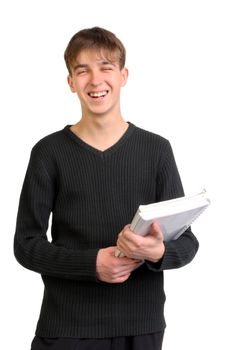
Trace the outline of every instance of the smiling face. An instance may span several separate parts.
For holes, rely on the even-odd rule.
[[[120,116],[120,93],[121,87],[125,85],[128,77],[128,72],[126,68],[120,69],[119,64],[114,54],[106,55],[102,52],[97,52],[91,49],[82,51],[77,57],[71,69],[71,73],[68,77],[68,82],[72,91],[78,95],[81,105],[83,117],[88,116],[93,116],[97,117],[111,115]]]

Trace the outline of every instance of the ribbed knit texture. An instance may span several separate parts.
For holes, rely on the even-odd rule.
[[[119,284],[102,283],[96,279],[96,257],[99,249],[115,245],[119,233],[126,224],[130,223],[139,204],[140,205],[182,196],[183,190],[171,147],[167,140],[155,134],[140,129],[129,123],[128,129],[119,141],[106,151],[102,152],[88,145],[71,132],[69,126],[42,139],[33,147],[21,194],[17,220],[14,249],[17,260],[25,267],[41,274],[44,282],[45,288],[41,312],[36,331],[37,335],[47,337],[80,337],[95,338],[146,334],[164,329],[165,323],[163,311],[165,298],[163,286],[163,270],[181,267],[190,262],[195,255],[199,244],[189,228],[178,240],[166,243],[164,258],[158,264],[147,262],[131,274],[126,282]],[[52,242],[48,242],[46,234],[50,213],[52,212]]]

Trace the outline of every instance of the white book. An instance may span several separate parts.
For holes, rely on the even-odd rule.
[[[140,205],[131,223],[130,229],[135,233],[144,236],[149,233],[151,224],[154,222],[158,223],[164,236],[164,241],[176,240],[199,216],[210,204],[210,200],[207,195],[206,190],[202,190],[201,192],[192,196],[186,196],[147,205]],[[117,249],[115,256],[122,256],[120,252]]]

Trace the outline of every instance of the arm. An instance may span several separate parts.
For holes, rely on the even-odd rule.
[[[146,261],[148,268],[155,271],[159,271],[167,269],[179,268],[187,264],[194,258],[199,246],[198,241],[189,228],[176,240],[168,242],[163,242],[163,235],[158,225],[153,224],[150,232],[145,238],[134,234],[130,230],[128,225],[123,229],[119,236],[117,243],[118,249],[123,252],[126,256],[133,258],[142,259]],[[183,196],[184,194],[183,189],[171,147],[169,143],[167,143],[161,158],[158,168],[156,183],[157,202]]]
[[[158,263],[154,264],[150,262],[147,263],[148,267],[155,270],[155,271],[162,270],[177,268],[184,266],[192,261],[198,251],[199,245],[197,238],[195,237],[190,228],[188,228],[178,239],[168,242],[164,242],[165,247],[165,251],[162,259]],[[158,192],[157,193],[157,202],[178,197],[184,196],[183,188],[179,173],[177,168],[173,152],[169,142],[167,144],[167,148],[162,159],[160,168],[158,172],[157,181]]]
[[[194,257],[198,249],[198,241],[192,233],[190,229],[186,230],[178,239],[168,242],[163,242],[163,234],[159,227],[156,223],[152,223],[150,232],[147,236],[143,237],[134,233],[130,229],[130,225],[125,226],[119,235],[117,243],[117,248],[126,256],[132,259],[136,259],[145,260],[149,269],[157,271],[182,267],[190,262]]]
[[[62,247],[49,242],[46,235],[49,217],[53,209],[56,198],[56,181],[55,176],[49,167],[44,165],[44,159],[37,147],[33,149],[24,182],[20,198],[14,242],[14,254],[19,263],[25,267],[36,272],[46,275],[63,278],[91,281],[96,281],[96,260],[98,249],[80,250],[73,250]]]

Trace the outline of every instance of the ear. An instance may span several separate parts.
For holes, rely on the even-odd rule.
[[[67,81],[69,85],[72,92],[75,93],[76,91],[73,83],[73,79],[71,75],[69,74],[67,78]]]
[[[125,86],[128,78],[129,73],[127,68],[123,68],[121,71],[122,78],[122,82],[121,86]]]

